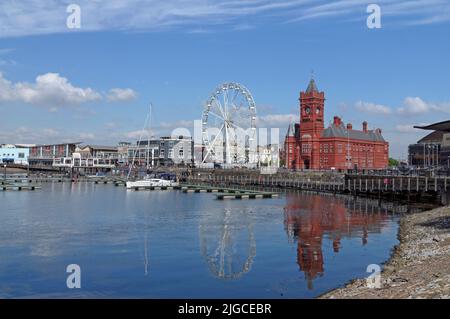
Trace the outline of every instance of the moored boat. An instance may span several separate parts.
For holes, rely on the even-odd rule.
[[[176,182],[171,180],[158,179],[156,178],[152,178],[150,179],[146,179],[135,181],[128,181],[125,186],[129,189],[140,188],[161,187],[171,187],[180,185]]]

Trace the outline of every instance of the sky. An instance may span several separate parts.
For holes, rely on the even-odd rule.
[[[153,104],[151,125],[154,135],[168,135],[176,128],[183,127],[192,130],[193,121],[201,119],[204,105],[219,84],[236,81],[249,89],[256,103],[259,127],[278,127],[283,138],[290,121],[299,121],[298,93],[305,90],[312,75],[326,97],[325,117],[328,124],[336,114],[360,130],[364,121],[368,121],[370,129],[381,128],[384,136],[390,143],[390,153],[394,158],[407,159],[407,146],[427,134],[412,127],[450,119],[450,0],[381,0],[363,1],[281,0],[277,1],[257,0],[130,0],[126,1],[78,0],[1,0],[0,8],[0,143],[51,143],[71,141],[113,145],[120,141],[135,142],[141,135],[149,104]],[[381,28],[369,28],[367,6],[376,3],[381,10]],[[67,12],[67,7],[75,3],[80,9],[80,28],[69,28],[67,22],[73,11]]]

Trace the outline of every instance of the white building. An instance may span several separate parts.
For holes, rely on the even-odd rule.
[[[259,165],[262,167],[270,167],[279,168],[280,163],[279,150],[279,145],[277,144],[270,144],[268,145],[262,146],[258,146]]]
[[[139,166],[145,166],[147,162],[150,167],[159,166],[190,165],[193,165],[194,157],[194,143],[191,137],[179,136],[175,136],[173,137],[169,137],[153,138],[149,140],[143,140],[128,148],[128,162],[133,162]]]
[[[13,164],[28,165],[29,151],[29,149],[16,146],[17,145],[6,145],[6,144],[0,146],[0,163],[3,164]]]

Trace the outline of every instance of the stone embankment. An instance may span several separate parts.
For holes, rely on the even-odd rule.
[[[337,289],[321,296],[320,298],[333,298],[337,299],[348,298],[375,298],[393,298],[397,299],[418,298],[450,298],[450,207],[442,207],[430,211],[408,215],[402,218],[400,224],[399,237],[400,243],[396,248],[391,258],[385,266],[381,278],[381,288],[369,288],[364,280],[356,280],[350,283],[343,288]]]

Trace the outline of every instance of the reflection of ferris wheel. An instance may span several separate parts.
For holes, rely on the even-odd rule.
[[[248,89],[237,83],[226,83],[216,88],[208,101],[203,112],[202,125],[202,135],[204,151],[203,163],[207,162],[212,164],[212,162],[229,164],[256,164],[256,105],[252,96]]]
[[[243,214],[237,214],[231,210],[224,210],[224,215],[213,215],[211,220],[205,221],[200,228],[200,238],[201,252],[208,264],[210,271],[219,278],[224,279],[236,279],[249,272],[256,254],[256,243],[253,231],[253,226],[251,212],[244,211]]]

